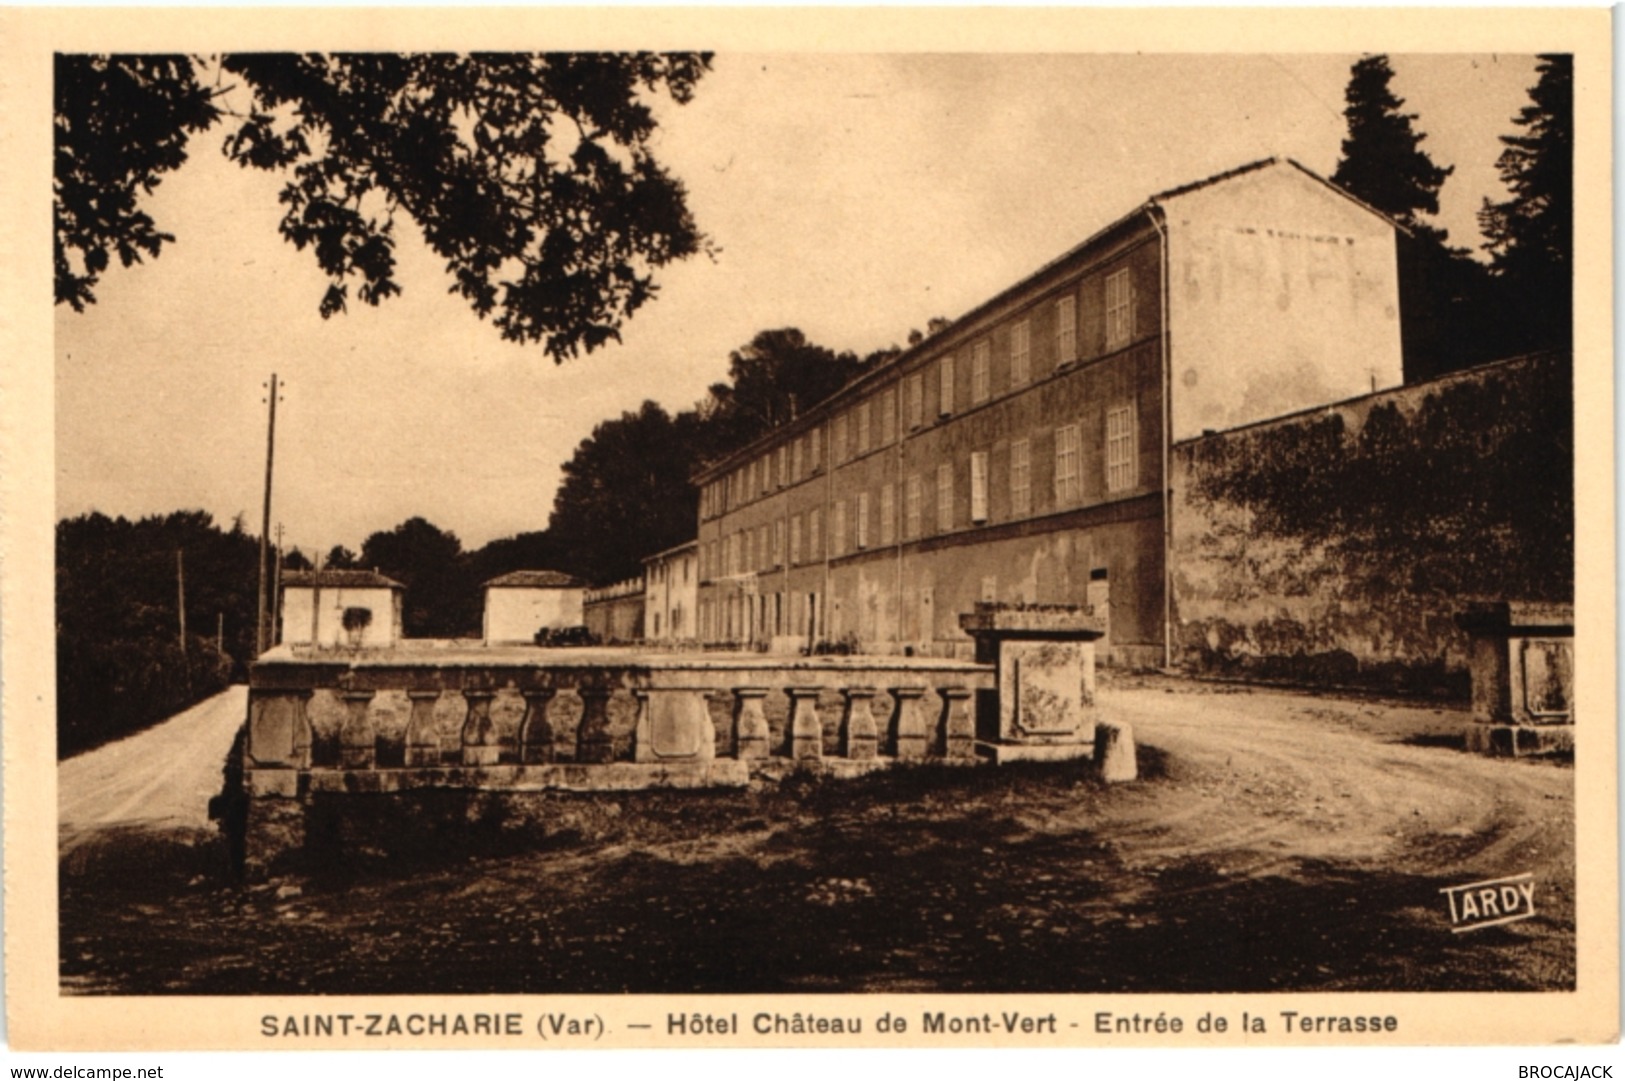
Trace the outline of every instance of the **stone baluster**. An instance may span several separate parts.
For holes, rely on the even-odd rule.
[[[599,764],[613,762],[615,754],[615,749],[608,711],[608,703],[614,691],[611,687],[600,686],[577,688],[583,703],[583,709],[577,730],[576,745],[576,761],[580,763]]]
[[[790,714],[788,723],[790,756],[797,760],[812,760],[821,759],[823,754],[823,736],[822,725],[817,712],[817,701],[821,688],[814,686],[795,686],[785,688],[790,701]]]
[[[845,700],[840,732],[840,746],[842,755],[848,759],[861,760],[876,758],[878,751],[878,738],[875,720],[871,708],[871,701],[876,693],[874,687],[851,687],[841,690]]]
[[[734,698],[732,742],[734,757],[744,760],[766,758],[769,754],[770,731],[763,707],[763,701],[769,692],[767,687],[738,687],[733,689]]]
[[[347,690],[337,696],[345,703],[346,717],[340,729],[340,766],[345,769],[373,769],[376,761],[376,731],[369,714],[369,708],[375,692],[370,690]]]
[[[900,759],[916,759],[924,757],[927,751],[929,728],[922,703],[926,688],[922,686],[889,687],[894,700],[894,707],[889,726],[889,733],[893,754]]]
[[[554,744],[555,733],[548,716],[548,709],[556,693],[556,688],[539,688],[522,692],[526,703],[525,712],[519,729],[519,755],[521,763],[552,763],[556,756]]]
[[[441,748],[435,710],[440,694],[439,690],[410,690],[406,692],[410,703],[409,717],[405,737],[405,763],[407,767],[432,767],[441,765]]]
[[[461,758],[464,765],[475,766],[496,765],[500,759],[500,743],[498,729],[491,716],[491,705],[496,691],[488,689],[469,689],[462,692],[468,707],[461,733]]]
[[[975,758],[975,733],[974,720],[969,705],[973,693],[969,688],[961,686],[939,687],[942,704],[939,750],[943,757],[958,759]]]

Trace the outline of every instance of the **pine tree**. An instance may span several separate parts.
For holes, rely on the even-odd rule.
[[[1530,91],[1531,102],[1512,121],[1523,133],[1501,137],[1504,148],[1496,165],[1512,198],[1497,204],[1486,199],[1478,218],[1493,271],[1505,288],[1505,303],[1517,312],[1523,332],[1522,348],[1566,348],[1572,341],[1573,140],[1573,65],[1571,55],[1541,55],[1537,83]]]
[[[1413,130],[1412,123],[1418,116],[1401,112],[1405,100],[1396,97],[1388,87],[1393,74],[1386,56],[1378,54],[1362,58],[1352,66],[1344,113],[1348,123],[1348,134],[1341,144],[1342,156],[1332,180],[1351,194],[1388,215],[1412,231],[1443,242],[1447,232],[1420,220],[1419,214],[1438,214],[1438,192],[1454,167],[1438,167],[1420,146],[1426,135]]]

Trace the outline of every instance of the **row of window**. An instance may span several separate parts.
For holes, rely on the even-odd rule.
[[[904,376],[900,388],[895,385],[835,416],[830,425],[830,461],[837,465],[896,442],[900,404],[905,413],[901,421],[910,432],[925,426],[925,369]],[[814,429],[708,485],[701,492],[701,517],[709,519],[775,491],[819,473],[822,429]],[[1104,300],[1107,350],[1128,345],[1135,333],[1134,292],[1128,268],[1106,275]],[[1058,366],[1077,359],[1077,298],[1070,293],[1054,301],[1054,338]],[[970,407],[990,401],[992,390],[991,333],[973,342],[968,351],[970,370]],[[1022,318],[1011,325],[1009,365],[1010,389],[1026,386],[1031,380],[1031,317]],[[956,354],[942,356],[934,367],[939,417],[955,413]]]
[[[820,507],[805,514],[738,531],[703,546],[702,578],[774,569],[801,564],[822,561],[824,533]],[[896,542],[899,517],[895,485],[885,482],[874,498],[869,490],[834,502],[829,513],[829,557],[835,558],[876,545],[888,546]],[[1110,494],[1132,490],[1138,482],[1134,409],[1128,404],[1107,410],[1105,437],[1105,488]],[[1083,499],[1081,425],[1075,423],[1054,429],[1054,507],[1063,509],[1080,505]],[[1009,444],[1007,480],[1012,520],[1032,514],[1031,440],[1022,438]],[[969,455],[970,524],[983,524],[989,520],[990,456],[986,450]],[[925,479],[915,473],[902,482],[901,537],[906,541],[925,537],[923,512]],[[934,531],[943,534],[954,529],[956,471],[952,463],[942,462],[935,469]],[[852,514],[849,532],[848,507]]]

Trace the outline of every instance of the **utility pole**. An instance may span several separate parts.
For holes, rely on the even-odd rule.
[[[188,698],[192,693],[192,685],[187,646],[185,600],[183,549],[176,549],[177,571],[179,642],[183,670],[186,679]]]
[[[268,436],[259,560],[258,620],[256,626],[256,657],[267,650],[267,614],[269,605],[268,590],[270,586],[269,561],[269,536],[272,496],[275,421],[278,396],[278,383],[276,374],[272,372],[268,385],[269,393],[267,400],[269,407]]]
[[[217,613],[217,623],[216,650],[218,655],[224,655],[223,646],[223,610]]]
[[[280,642],[279,626],[283,565],[284,558],[283,543],[283,525],[279,522],[276,527],[275,567],[272,579],[268,617],[269,630],[268,637],[268,645],[273,647]]]

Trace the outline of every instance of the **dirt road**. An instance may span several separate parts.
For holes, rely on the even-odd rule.
[[[152,829],[210,829],[207,813],[208,799],[221,791],[223,761],[246,714],[247,690],[235,685],[156,726],[66,760],[58,764],[58,809],[60,846],[64,854],[81,845],[92,832],[117,827],[140,827]]]
[[[189,797],[160,795],[165,775],[108,777],[125,788],[73,806],[66,829],[94,839],[62,864],[63,988],[83,993],[472,993],[942,991],[1551,990],[1574,987],[1574,769],[1560,762],[1479,758],[1460,750],[1463,711],[1130,676],[1102,687],[1102,712],[1135,727],[1143,779],[1108,788],[1070,762],[972,770],[910,770],[844,783],[794,776],[741,791],[561,797],[471,823],[460,808],[444,821],[391,806],[370,826],[354,804],[337,846],[300,875],[246,888],[233,883],[193,829],[241,708],[224,704],[207,737],[180,740],[201,755]],[[1463,935],[1452,934],[1440,889],[1527,871],[1538,887],[1536,918]],[[146,823],[188,823],[188,840],[176,843]],[[182,751],[139,756],[160,766]]]

